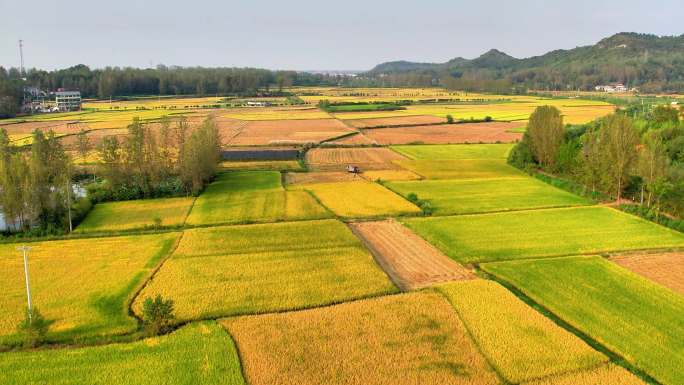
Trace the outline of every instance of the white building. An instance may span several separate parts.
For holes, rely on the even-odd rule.
[[[595,87],[595,90],[600,92],[617,93],[624,92],[628,92],[629,90],[624,84],[620,83],[611,83],[607,85],[600,85]]]
[[[56,106],[59,111],[75,111],[81,109],[81,93],[78,91],[56,91],[55,94],[55,102]]]

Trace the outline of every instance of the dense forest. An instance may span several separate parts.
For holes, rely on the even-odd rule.
[[[593,90],[595,86],[615,82],[619,82],[644,92],[684,92],[684,35],[676,37],[659,37],[654,35],[630,33],[621,33],[602,40],[594,45],[565,50],[556,50],[541,56],[518,59],[494,49],[475,59],[456,58],[444,63],[418,63],[399,61],[380,64],[366,74],[378,85],[391,86],[417,86],[440,85],[448,88],[473,91],[516,92],[529,89],[542,90]]]
[[[621,108],[617,113],[585,125],[564,126],[560,112],[554,107],[539,107],[531,116],[527,131],[523,139],[512,151],[508,162],[549,182],[600,199],[614,199],[626,210],[684,231],[684,172],[684,122],[681,118],[681,111],[677,108],[661,105],[652,107],[639,104],[633,104]]]

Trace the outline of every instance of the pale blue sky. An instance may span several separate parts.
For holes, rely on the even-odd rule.
[[[25,40],[25,59],[27,66],[49,69],[65,67],[81,63],[94,67],[119,66],[147,67],[159,64],[190,66],[247,66],[277,69],[365,70],[381,62],[398,59],[441,62],[457,56],[473,58],[493,47],[518,57],[539,55],[553,49],[592,44],[604,37],[623,31],[645,32],[661,35],[679,35],[684,33],[684,4],[679,0],[593,0],[537,1],[527,0],[505,1],[385,0],[307,1],[246,1],[224,0],[193,1],[93,0],[44,1],[0,0],[0,66],[19,66],[17,39]]]

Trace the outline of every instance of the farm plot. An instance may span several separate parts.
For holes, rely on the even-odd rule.
[[[444,123],[446,119],[430,115],[418,115],[416,116],[397,117],[391,118],[365,119],[347,120],[346,123],[356,128],[362,129],[378,127],[404,126],[411,125],[426,125]]]
[[[398,286],[404,290],[413,290],[442,282],[475,278],[473,274],[462,266],[447,257],[434,247],[394,220],[387,220],[378,222],[357,222],[350,225],[355,234],[360,237],[375,256],[378,262]]]
[[[168,253],[177,237],[177,232],[153,235],[42,242],[31,244],[29,267],[33,303],[49,321],[53,321],[48,338],[52,340],[85,336],[124,333],[137,329],[137,322],[128,315],[127,302],[135,289],[157,264],[161,257]],[[0,244],[0,289],[3,294],[0,299],[0,343],[16,343],[15,328],[25,315],[26,298],[22,255],[16,250],[16,244]]]
[[[412,293],[339,305],[333,307],[290,313],[228,319],[221,322],[236,340],[248,382],[255,385],[336,384],[354,385],[409,384],[467,384],[472,385],[499,384],[498,380],[468,336],[462,323],[445,300],[434,293]]]
[[[292,310],[396,292],[396,288],[375,263],[372,257],[343,223],[332,220],[319,221],[204,228],[186,231],[175,253],[162,267],[136,300],[134,308],[139,315],[144,298],[160,294],[175,301],[177,318],[181,321],[214,317]]]
[[[333,119],[312,119],[310,120],[280,120],[258,121],[251,121],[241,128],[240,132],[227,142],[228,145],[260,145],[287,144],[317,143],[349,133],[354,132],[340,121]]]
[[[0,371],[4,374],[1,383],[7,385],[44,384],[76,385],[85,383],[94,385],[155,384],[209,384],[244,385],[239,358],[233,341],[221,327],[213,321],[186,326],[168,335],[147,339],[132,343],[70,349],[52,349],[36,351],[3,353],[0,362]]]
[[[493,159],[503,160],[507,159],[508,154],[513,147],[511,144],[458,144],[454,145],[406,145],[392,146],[391,149],[413,160],[477,160],[484,159],[495,160]]]
[[[613,209],[605,207],[580,207],[572,208],[537,210],[502,213],[430,218],[408,218],[403,220],[409,227],[449,256],[463,263],[483,262],[531,257],[545,257],[619,251],[680,247],[684,247],[684,234],[680,233]]]
[[[566,373],[592,369],[609,361],[608,357],[594,350],[579,338],[563,329],[527,305],[502,286],[492,281],[480,280],[464,281],[439,286],[438,290],[444,294],[452,304],[480,348],[500,375],[510,383],[518,383]]]
[[[394,162],[398,165],[428,179],[474,179],[497,178],[528,178],[528,176],[521,171],[507,164],[505,160],[493,159],[473,159],[469,160],[399,160]]]
[[[281,173],[273,171],[236,171],[221,174],[214,182],[209,185],[203,194],[198,197],[187,219],[187,223],[192,225],[215,224],[225,224],[306,219],[315,219],[329,217],[330,213],[311,196],[303,191],[285,191],[281,184]]]
[[[306,157],[307,164],[313,169],[319,171],[344,171],[347,165],[353,165],[358,166],[363,170],[374,170],[395,169],[399,168],[393,162],[406,159],[405,157],[387,148],[317,148],[307,152]]]
[[[376,181],[380,180],[385,181],[416,180],[421,178],[420,176],[410,171],[406,170],[371,170],[361,173],[362,177],[370,181]]]
[[[612,261],[638,274],[684,295],[684,253],[664,253],[660,254],[647,254],[618,256],[610,258]]]
[[[684,333],[684,297],[597,256],[574,257],[494,263],[481,265],[486,271],[511,284],[562,319],[618,354],[663,384],[673,385],[684,383],[684,341],[681,337]]]
[[[348,146],[352,146],[377,144],[375,141],[371,140],[360,132],[359,132],[352,135],[348,135],[331,141],[328,143],[339,145]]]
[[[351,173],[345,172],[292,172],[285,175],[285,183],[288,185],[300,185],[321,183],[344,182],[354,181],[359,179],[359,177]]]
[[[623,368],[613,364],[607,364],[590,371],[583,371],[536,380],[524,383],[524,385],[604,385],[608,384],[631,385],[645,385],[647,384],[633,374]]]
[[[188,198],[173,198],[101,203],[97,204],[75,231],[80,232],[113,231],[174,226],[182,226],[195,198]]]
[[[382,145],[411,144],[428,144],[473,143],[511,143],[522,139],[522,134],[514,131],[525,126],[525,122],[491,122],[489,123],[478,123],[401,127],[370,129],[363,131],[364,135],[372,141]]]
[[[385,186],[397,192],[406,197],[410,194],[414,194],[420,199],[430,202],[435,215],[464,214],[517,210],[535,208],[542,208],[587,205],[592,203],[586,199],[556,188],[533,178],[506,178],[502,179],[435,180],[386,182]]]
[[[295,160],[286,160],[284,161],[225,161],[220,164],[220,167],[225,170],[240,170],[263,171],[299,171],[303,169],[300,163]]]
[[[422,212],[419,208],[403,198],[378,184],[362,180],[349,182],[327,183],[305,185],[301,187],[314,194],[323,205],[339,216],[348,218],[371,217],[376,217],[411,214],[418,214]]]
[[[268,108],[254,107],[248,108],[233,108],[225,110],[217,115],[219,117],[250,121],[277,120],[297,120],[320,119],[328,119],[331,117],[326,112],[314,107],[270,107]]]

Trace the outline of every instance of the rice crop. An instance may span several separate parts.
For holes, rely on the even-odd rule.
[[[114,231],[171,226],[179,226],[183,224],[195,198],[189,197],[187,198],[172,198],[98,203],[74,231],[81,232]]]

